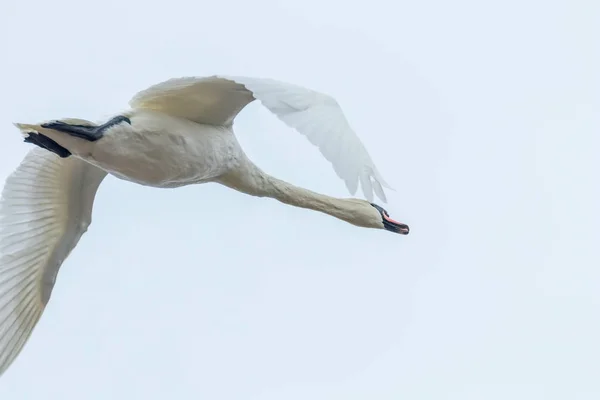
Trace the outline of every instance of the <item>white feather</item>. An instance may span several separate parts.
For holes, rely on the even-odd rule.
[[[6,180],[0,204],[0,375],[8,368],[21,351],[38,321],[49,299],[58,270],[91,222],[91,213],[95,193],[106,173],[74,157],[63,159],[41,148],[34,148],[25,158],[15,172]]]
[[[355,195],[359,181],[364,195],[369,201],[373,201],[373,188],[371,181],[377,182],[375,193],[383,202],[387,201],[382,186],[390,188],[379,173],[364,145],[352,129],[335,99],[325,94],[295,85],[271,79],[222,76],[176,78],[157,84],[135,95],[130,102],[131,108],[153,110],[205,124],[222,125],[231,125],[238,113],[248,104],[257,99],[283,122],[305,136],[313,145],[317,146],[323,155],[332,165],[336,174],[344,181],[349,193]]]

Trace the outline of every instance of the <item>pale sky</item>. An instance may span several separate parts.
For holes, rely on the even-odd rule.
[[[100,120],[120,111],[137,91],[175,76],[224,74],[274,78],[326,92],[337,99],[386,180],[395,188],[386,206],[392,217],[411,225],[410,236],[358,228],[329,216],[242,194],[215,184],[168,190],[147,188],[109,177],[98,190],[91,227],[61,269],[50,303],[24,350],[0,380],[1,400],[210,399],[302,400],[415,399],[600,399],[600,211],[600,159],[600,3],[594,0],[422,1],[241,1],[195,2],[190,0],[144,1],[4,0],[0,14],[0,129],[0,181],[13,171],[30,148],[11,124],[67,117]],[[345,187],[317,149],[255,102],[241,113],[234,127],[246,152],[265,171],[298,185],[333,196],[348,197]]]

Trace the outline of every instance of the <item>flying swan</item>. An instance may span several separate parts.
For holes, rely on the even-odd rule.
[[[28,143],[36,145],[7,179],[0,204],[0,377],[21,351],[31,334],[49,300],[60,267],[90,225],[93,203],[97,189],[107,174],[138,184],[161,188],[171,188],[214,181],[249,195],[273,198],[283,203],[322,212],[360,227],[381,229],[405,235],[409,233],[409,227],[390,218],[386,210],[373,203],[373,194],[386,203],[383,187],[388,187],[376,168],[363,144],[351,128],[337,102],[328,95],[276,80],[241,77],[212,76],[176,78],[155,85],[135,95],[129,104],[130,109],[101,124],[78,119],[64,119],[36,124],[16,124]],[[367,200],[334,198],[303,189],[266,174],[247,157],[236,139],[232,127],[235,116],[255,98],[287,125],[294,128],[320,149],[353,196],[360,185]]]

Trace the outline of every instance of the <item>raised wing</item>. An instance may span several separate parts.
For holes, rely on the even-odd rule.
[[[387,201],[383,187],[390,188],[380,174],[363,144],[350,126],[337,102],[328,95],[298,86],[274,80],[243,77],[214,76],[177,78],[155,85],[137,94],[129,103],[132,108],[160,111],[200,123],[218,125],[231,125],[235,117],[246,105],[257,99],[283,122],[308,138],[311,143],[317,146],[323,155],[332,165],[336,173],[345,183],[347,188],[352,195],[356,193],[359,183],[365,196],[369,201],[373,201],[373,191],[383,202]]]
[[[29,152],[15,172],[7,178],[0,202],[0,376],[9,367],[20,352],[30,336],[48,302],[59,269],[90,224],[93,203],[97,189],[107,173],[74,157],[62,159],[50,152],[36,147]]]
[[[246,90],[244,86],[218,77],[192,77],[176,78],[154,85],[147,89],[136,94],[129,103],[132,108],[160,111],[171,115],[191,120],[199,123],[217,125],[231,125],[236,115],[248,104],[254,100],[252,93]]]

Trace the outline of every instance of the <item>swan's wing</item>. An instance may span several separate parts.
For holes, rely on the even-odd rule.
[[[217,125],[231,125],[236,115],[248,104],[254,100],[252,94],[241,85],[215,76],[209,77],[188,77],[171,79],[152,86],[136,94],[129,103],[132,108],[160,111],[171,115],[191,120],[199,123]]]
[[[274,80],[243,77],[212,76],[177,78],[155,85],[137,94],[129,103],[132,108],[160,111],[201,123],[219,125],[228,125],[232,123],[236,115],[248,104],[256,99],[285,123],[307,137],[309,141],[318,147],[326,159],[330,161],[336,173],[345,183],[350,193],[354,195],[360,182],[364,195],[369,201],[373,201],[373,191],[383,202],[387,202],[383,187],[390,188],[380,174],[363,144],[350,126],[341,108],[334,98],[322,93],[298,86]]]
[[[51,152],[36,147],[29,152],[15,172],[7,178],[0,202],[0,376],[8,368],[21,351],[38,321],[49,299],[59,268],[90,224],[92,208],[96,192],[107,173],[74,157],[60,158]]]

